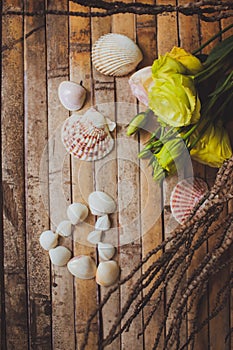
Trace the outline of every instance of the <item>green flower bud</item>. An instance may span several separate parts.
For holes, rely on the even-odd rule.
[[[138,114],[133,118],[129,124],[128,128],[127,129],[127,135],[129,136],[133,134],[138,131],[138,129],[143,127],[146,124],[147,120],[148,112],[146,111],[147,112],[142,112]]]

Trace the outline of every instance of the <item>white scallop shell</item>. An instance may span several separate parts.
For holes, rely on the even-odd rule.
[[[97,70],[103,74],[113,76],[122,76],[126,75],[135,69],[143,57],[142,53],[138,46],[131,39],[126,36],[121,34],[110,33],[100,37],[93,46],[92,51],[92,60],[94,65]]]
[[[116,211],[116,204],[113,198],[109,196],[109,195],[102,191],[95,191],[91,193],[88,198],[88,203],[92,214],[95,215],[102,216],[100,215],[108,214],[112,213]]]
[[[116,261],[110,260],[112,261],[108,261],[100,262],[97,269],[96,274],[96,281],[99,285],[107,287],[115,283],[117,280],[118,279],[120,270],[119,267],[118,263]]]
[[[86,89],[82,86],[74,82],[68,81],[64,81],[60,83],[58,90],[58,94],[60,101],[64,107],[70,111],[75,111],[81,109],[84,104],[86,97]]]
[[[40,244],[42,248],[48,251],[49,250],[52,248],[56,247],[58,243],[58,234],[53,232],[52,230],[47,230],[43,232],[42,232],[39,239]]]
[[[58,234],[64,237],[67,237],[71,235],[72,231],[72,225],[70,221],[68,220],[63,220],[65,221],[61,221],[57,227],[56,232]]]
[[[80,255],[73,258],[68,262],[67,267],[71,274],[81,279],[91,279],[95,277],[96,271],[96,265],[93,259],[89,256],[84,255]]]
[[[108,215],[106,214],[107,215],[100,216],[97,220],[95,224],[95,230],[104,231],[108,230],[109,229],[111,225]]]
[[[67,214],[68,218],[73,225],[75,225],[85,220],[88,215],[88,209],[85,204],[79,203],[74,203],[70,205],[69,205],[67,209]]]
[[[103,232],[102,234],[102,231],[95,230],[95,231],[90,232],[87,237],[87,241],[92,244],[96,244],[100,242],[101,242]]]
[[[58,247],[49,250],[49,254],[52,264],[59,266],[65,266],[70,259],[72,254],[71,255],[71,251],[67,248],[63,246],[56,246]]]
[[[84,115],[74,114],[66,120],[63,125],[62,132],[62,141],[67,151],[74,156],[82,160],[89,161],[94,161],[102,158],[108,154],[112,150],[114,145],[114,141],[109,132],[108,123],[103,115],[95,110],[94,108],[90,108]]]
[[[116,249],[113,245],[109,243],[105,243],[99,242],[98,245],[98,253],[101,260],[105,260],[106,261],[112,259],[115,254],[116,250]]]
[[[189,217],[194,207],[207,192],[208,190],[208,186],[205,181],[197,177],[193,178],[192,177],[183,180],[178,183],[173,190],[171,194],[170,201],[171,211],[175,219],[181,224],[185,222]]]

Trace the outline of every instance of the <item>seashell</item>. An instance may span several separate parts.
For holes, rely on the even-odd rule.
[[[88,203],[92,214],[95,215],[102,216],[100,215],[108,214],[112,213],[116,211],[116,204],[114,200],[114,199],[104,192],[100,191],[95,191],[91,193],[88,198]]]
[[[49,250],[49,254],[52,264],[59,266],[65,266],[70,259],[72,254],[71,255],[71,251],[67,248],[63,246],[56,246],[58,247]]]
[[[87,241],[92,244],[96,244],[100,242],[102,238],[102,231],[95,230],[95,231],[90,232],[87,237]]]
[[[96,271],[96,265],[94,261],[91,257],[85,255],[81,255],[73,258],[68,262],[67,267],[71,274],[81,279],[91,279],[95,277]]]
[[[170,201],[171,211],[175,219],[181,224],[185,222],[189,217],[194,207],[207,192],[208,190],[208,186],[205,181],[199,178],[188,178],[181,181],[176,185],[171,194]]]
[[[99,72],[106,75],[115,76],[122,76],[126,75],[135,69],[136,67],[143,58],[142,52],[136,44],[131,39],[124,35],[112,33],[107,34],[102,36],[97,40],[93,46],[92,51],[92,60],[95,67]]]
[[[85,204],[79,203],[74,203],[70,205],[69,205],[67,209],[67,214],[68,218],[73,225],[75,225],[85,220],[88,215],[88,209]]]
[[[52,230],[47,230],[43,232],[42,232],[39,239],[40,244],[42,248],[48,251],[49,250],[52,248],[56,247],[58,243],[58,234],[53,232]]]
[[[83,86],[71,81],[64,81],[60,83],[58,90],[58,96],[60,101],[65,108],[70,111],[75,111],[81,109],[84,104],[86,97],[86,90]]]
[[[109,229],[111,225],[108,215],[106,214],[107,215],[100,216],[97,220],[95,224],[95,230],[104,231],[108,230]]]
[[[71,235],[72,231],[72,225],[70,221],[66,220],[65,220],[61,222],[60,222],[58,226],[57,225],[56,233],[64,237],[67,237]]]
[[[108,118],[106,117],[105,117],[108,127],[109,131],[112,132],[116,127],[116,123]]]
[[[107,121],[104,116],[93,108],[91,108],[83,115],[74,114],[66,120],[63,125],[62,132],[62,141],[67,151],[74,156],[82,160],[89,161],[94,161],[102,158],[108,154],[112,150],[114,145],[114,141],[110,134]]]
[[[97,269],[96,274],[96,281],[99,285],[107,287],[115,283],[119,276],[119,274],[120,270],[117,262],[112,260],[110,261],[108,261],[100,262]]]
[[[148,98],[148,93],[150,89],[151,85],[152,87],[154,83],[152,76],[152,73],[151,66],[149,66],[141,69],[136,72],[130,77],[129,82],[130,87],[133,95],[142,103],[147,107],[149,103]]]
[[[98,245],[98,253],[101,260],[110,260],[115,254],[116,250],[114,246],[112,244],[99,242]]]

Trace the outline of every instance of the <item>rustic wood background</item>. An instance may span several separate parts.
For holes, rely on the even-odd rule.
[[[82,281],[73,278],[66,268],[51,266],[47,253],[39,246],[39,236],[42,231],[50,228],[55,229],[58,221],[66,218],[66,208],[69,203],[77,201],[85,202],[89,193],[96,189],[104,190],[118,201],[119,211],[111,217],[113,230],[106,239],[119,246],[116,258],[120,263],[122,277],[126,275],[149,251],[167,237],[176,224],[171,216],[169,205],[169,194],[177,180],[176,176],[166,180],[161,191],[159,186],[153,182],[146,164],[137,160],[138,145],[136,136],[130,143],[121,142],[125,137],[125,126],[141,106],[137,105],[129,90],[128,77],[118,78],[107,77],[97,72],[92,66],[90,53],[92,44],[103,34],[110,32],[122,33],[135,40],[143,51],[144,58],[139,67],[150,65],[159,53],[163,54],[175,45],[179,45],[191,51],[227,25],[232,23],[232,19],[211,23],[200,21],[197,15],[189,17],[172,13],[158,16],[122,14],[101,18],[86,18],[48,15],[33,17],[10,15],[2,17],[1,116],[1,145],[2,181],[0,251],[1,311],[1,349],[40,349],[69,350],[78,349],[83,336],[83,329],[89,316],[106,292],[107,288],[98,288],[94,280]],[[119,124],[113,136],[119,141],[111,154],[95,164],[77,161],[66,156],[59,137],[59,127],[69,114],[59,102],[57,94],[59,83],[64,80],[81,81],[89,93],[85,108],[95,104]],[[231,350],[231,338],[227,336],[233,324],[232,300],[229,300],[219,315],[208,323],[197,337],[195,350]],[[151,349],[163,312],[157,313],[142,338],[137,336],[151,307],[151,303],[128,331],[107,348],[113,350],[124,349],[147,350]],[[47,9],[82,11],[91,11],[67,0],[3,0],[2,10],[26,10],[31,11]],[[95,249],[85,244],[85,238],[95,220],[90,214],[86,225],[74,232],[73,238],[60,239],[60,243],[71,249],[74,255],[87,254],[96,255]],[[130,283],[121,288],[109,307],[102,314],[103,333],[107,331],[112,321],[112,317],[120,308],[131,287]],[[210,283],[208,296],[203,300],[201,319],[206,316],[211,305],[215,301],[216,286],[223,284],[229,272],[228,267]],[[211,186],[217,171],[193,163],[195,174],[205,178]],[[95,320],[92,327],[88,350],[97,349],[97,340],[100,335],[99,320]],[[159,0],[163,4],[186,4],[188,0]],[[183,326],[182,338],[187,338],[189,319]],[[119,102],[116,113],[114,102]],[[161,206],[165,209],[160,216]],[[154,4],[153,0],[143,2]],[[163,349],[163,339],[159,349]]]

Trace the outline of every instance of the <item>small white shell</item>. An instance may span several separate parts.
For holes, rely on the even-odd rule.
[[[58,234],[64,237],[67,237],[71,235],[72,231],[72,225],[70,221],[68,220],[63,220],[65,221],[61,221],[57,227],[56,232]]]
[[[99,191],[95,191],[91,193],[88,198],[88,202],[90,209],[90,210],[93,215],[97,215],[99,216],[104,214],[108,214],[112,213],[116,211],[116,204],[112,197],[111,197],[107,194],[105,192]]]
[[[115,255],[116,249],[112,244],[99,242],[98,245],[98,253],[101,260],[105,260],[106,261],[111,259]]]
[[[109,132],[108,123],[103,115],[95,110],[94,108],[90,108],[84,115],[80,115],[75,113],[64,122],[61,134],[62,141],[67,151],[71,154],[79,159],[87,161],[94,161],[102,158],[106,156],[112,150],[114,145],[114,141]]]
[[[56,247],[58,243],[58,234],[53,232],[52,230],[48,230],[43,232],[42,232],[39,239],[40,244],[42,248],[48,251],[49,250],[52,248]]]
[[[126,75],[135,69],[143,57],[142,53],[138,46],[131,39],[124,35],[112,33],[107,34],[102,36],[97,40],[93,46],[92,51],[92,60],[95,67],[99,72],[106,75],[115,76],[122,76]]]
[[[129,82],[130,87],[133,95],[142,103],[147,106],[148,106],[149,103],[148,98],[148,93],[150,89],[151,85],[152,87],[154,83],[152,76],[152,73],[151,66],[149,66],[141,69],[137,71],[130,77]]]
[[[87,241],[92,244],[96,244],[100,242],[102,238],[102,231],[98,231],[97,230],[90,232],[87,237]]]
[[[189,217],[192,211],[195,206],[208,191],[208,186],[205,181],[199,178],[190,177],[179,182],[174,188],[171,194],[170,201],[171,211],[175,219],[182,225]]]
[[[81,109],[85,101],[86,97],[86,91],[84,87],[74,82],[68,81],[64,81],[60,83],[58,90],[58,94],[60,101],[65,108],[71,111],[75,111]]]
[[[85,220],[88,215],[88,209],[85,204],[79,203],[74,203],[70,205],[69,205],[67,209],[67,214],[68,218],[73,225],[75,225]]]
[[[71,274],[81,279],[91,279],[95,277],[96,271],[96,265],[94,261],[91,257],[85,255],[81,255],[73,258],[68,262],[67,267]]]
[[[100,216],[97,220],[95,224],[95,230],[105,231],[109,229],[111,225],[108,215],[107,214],[103,216]]]
[[[108,261],[100,262],[97,269],[96,276],[96,281],[99,285],[107,287],[115,283],[118,278],[120,270],[117,262],[112,260],[110,261]]]
[[[49,250],[49,254],[52,264],[59,266],[65,266],[70,259],[72,254],[71,255],[71,251],[67,248],[63,246],[56,246],[58,247]]]

